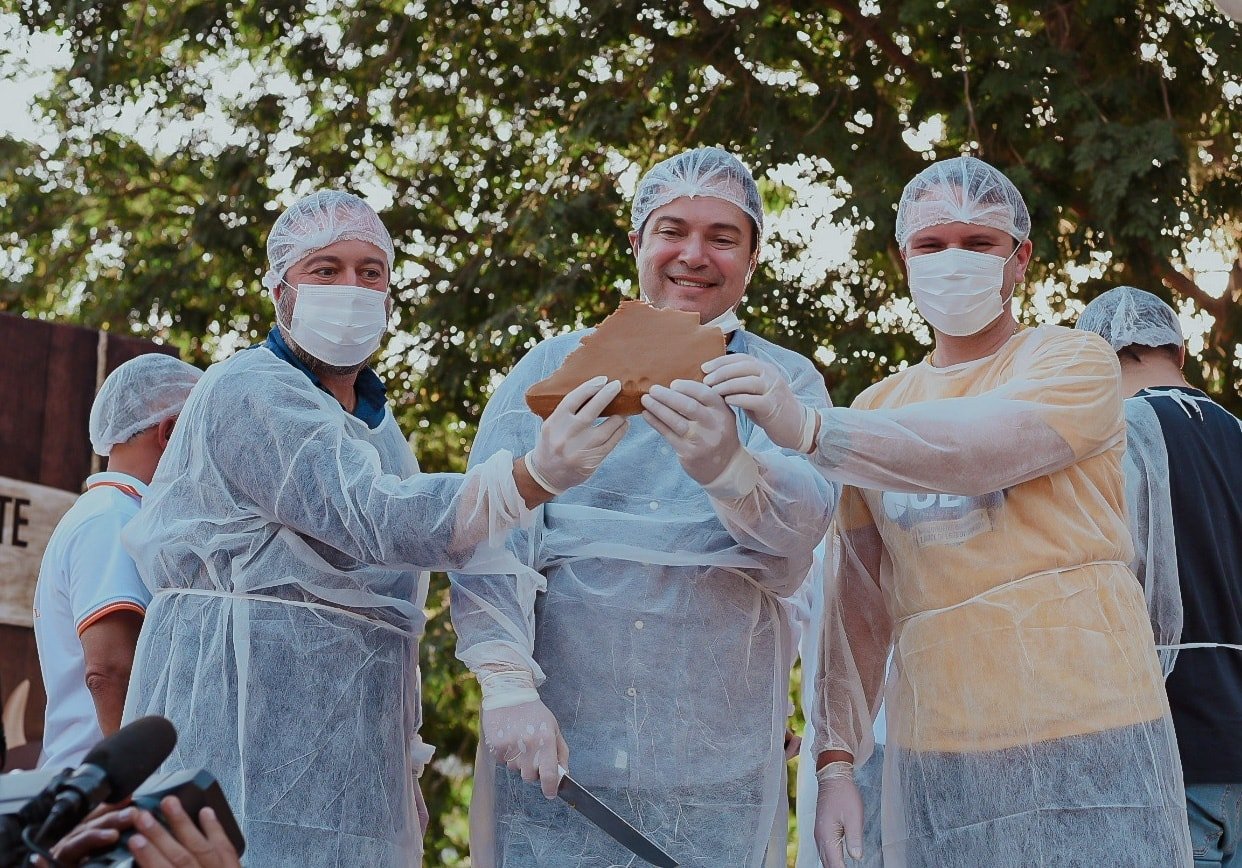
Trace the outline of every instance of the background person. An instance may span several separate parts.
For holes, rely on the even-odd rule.
[[[1076,327],[1099,334],[1114,348],[1120,362],[1128,432],[1127,478],[1136,550],[1136,572],[1142,580],[1167,677],[1166,685],[1180,752],[1196,868],[1242,866],[1242,675],[1242,422],[1184,379],[1185,346],[1176,312],[1156,295],[1125,285],[1108,290],[1085,307]]]
[[[825,865],[840,868],[843,844],[856,857],[861,851],[862,803],[851,773],[871,754],[870,726],[882,697],[887,713],[882,819],[885,864],[943,868],[1038,864],[1186,866],[1191,860],[1178,754],[1144,601],[1128,565],[1132,554],[1122,468],[1125,433],[1116,356],[1098,337],[1055,326],[1019,330],[1010,303],[1031,256],[1030,217],[1020,194],[1002,173],[977,158],[961,157],[933,163],[908,184],[899,203],[896,232],[914,302],[936,336],[933,354],[862,392],[852,409],[802,407],[762,363],[736,357],[710,362],[707,381],[786,446],[802,443],[807,427],[816,429],[811,459],[827,478],[847,483],[837,518],[843,559],[826,596],[816,723],[820,783],[816,836]]]
[[[361,198],[324,190],[297,201],[276,220],[268,239],[266,285],[275,295],[277,322],[266,341],[209,368],[183,412],[142,514],[126,529],[125,542],[153,596],[138,648],[125,716],[165,715],[179,731],[169,768],[208,767],[215,773],[247,839],[247,861],[257,866],[417,865],[421,859],[421,798],[415,778],[430,753],[418,736],[421,713],[417,663],[429,569],[484,569],[511,575],[523,567],[502,548],[505,534],[548,494],[529,477],[535,467],[567,488],[588,477],[619,437],[625,422],[596,418],[621,385],[598,379],[570,393],[553,414],[528,456],[497,454],[462,474],[423,474],[392,415],[380,379],[367,365],[387,327],[394,245],[378,215]]]
[[[458,655],[478,677],[483,693],[482,744],[471,812],[471,859],[475,866],[600,866],[632,863],[633,855],[557,801],[555,763],[538,758],[560,756],[577,779],[685,866],[761,866],[775,823],[782,829],[778,864],[784,864],[784,739],[792,642],[778,600],[800,587],[835,506],[837,492],[794,451],[778,449],[761,430],[698,382],[675,381],[672,388],[653,387],[624,437],[590,481],[545,503],[532,529],[513,532],[510,549],[533,570],[519,577],[453,575],[452,617],[459,636]],[[745,331],[735,313],[756,263],[764,216],[754,180],[738,159],[718,148],[698,148],[660,162],[642,178],[633,204],[631,236],[642,296],[656,307],[693,311],[725,333],[728,348],[767,358],[808,405],[828,406],[823,380],[807,359]],[[486,407],[470,460],[477,465],[499,451],[529,449],[541,427],[522,399],[527,388],[557,369],[588,332],[578,331],[541,342],[515,366]]]
[[[34,630],[47,702],[40,767],[56,769],[77,766],[100,739],[119,730],[137,640],[150,594],[121,542],[121,532],[137,513],[185,401],[202,372],[168,355],[150,353],[127,361],[109,374],[92,404],[88,433],[95,453],[109,458],[107,471],[89,476],[84,492],[58,523],[44,553],[34,594]]]

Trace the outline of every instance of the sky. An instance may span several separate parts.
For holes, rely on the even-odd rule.
[[[6,46],[6,51],[0,54],[0,134],[22,140],[50,143],[56,140],[32,115],[32,101],[51,87],[53,70],[67,67],[71,60],[65,40],[53,34],[33,33],[23,28],[15,13],[0,13],[0,44]]]

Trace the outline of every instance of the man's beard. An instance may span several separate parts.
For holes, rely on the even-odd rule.
[[[291,299],[291,293],[283,292],[277,302],[277,325],[284,340],[296,357],[319,378],[326,376],[332,377],[353,376],[367,366],[368,359],[355,365],[345,366],[331,365],[313,356],[298,344],[284,324],[285,322],[292,323],[294,303]]]

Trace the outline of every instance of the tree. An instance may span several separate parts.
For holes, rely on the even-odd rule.
[[[797,205],[805,195],[790,176],[834,192],[841,204],[807,232],[778,231],[770,239],[743,313],[750,327],[816,357],[838,403],[924,353],[928,335],[910,311],[892,233],[896,201],[905,182],[931,159],[971,151],[1003,168],[1027,197],[1035,222],[1036,268],[1049,316],[1072,318],[1081,302],[1119,281],[1151,289],[1214,318],[1205,346],[1189,375],[1237,412],[1242,406],[1238,382],[1242,262],[1235,262],[1224,296],[1213,297],[1185,264],[1193,239],[1209,237],[1237,260],[1242,170],[1242,33],[1202,0],[997,3],[993,0],[763,0],[745,5],[716,0],[354,2],[306,4],[286,0],[176,3],[148,0],[113,4],[25,2],[24,21],[69,36],[73,62],[41,105],[60,142],[46,153],[27,143],[0,140],[0,241],[8,251],[0,308],[163,337],[198,362],[260,337],[272,316],[258,286],[266,228],[294,193],[333,183],[392,199],[384,216],[406,260],[397,292],[401,321],[382,365],[405,428],[419,433],[422,463],[433,470],[460,467],[478,414],[496,380],[534,341],[556,330],[598,321],[632,285],[626,202],[638,172],[685,146],[720,143],[742,155],[757,174],[771,212]],[[441,616],[425,644],[429,739],[472,761],[476,694],[451,658],[451,626]],[[429,849],[448,865],[463,845],[458,814],[453,827],[434,830]],[[851,250],[842,263],[806,268],[830,234],[844,232]],[[433,814],[465,796],[446,784],[433,794]],[[432,605],[444,607],[442,578]]]

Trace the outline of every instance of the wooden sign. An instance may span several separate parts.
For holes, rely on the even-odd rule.
[[[32,610],[35,586],[43,554],[52,533],[60,519],[76,500],[76,495],[57,489],[0,476],[0,623],[29,628],[33,626]]]

